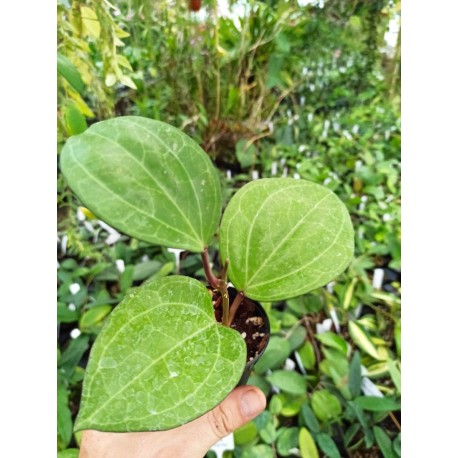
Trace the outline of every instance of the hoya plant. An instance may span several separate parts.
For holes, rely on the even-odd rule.
[[[282,300],[303,294],[329,282],[345,269],[353,256],[354,235],[350,218],[345,206],[333,192],[313,182],[286,178],[259,179],[243,186],[232,198],[221,217],[222,201],[219,176],[207,154],[187,135],[168,124],[140,117],[126,116],[96,123],[83,133],[69,138],[61,154],[61,169],[69,185],[83,203],[99,218],[125,234],[150,243],[200,253],[208,284],[186,276],[174,275],[133,288],[109,316],[92,349],[84,381],[81,405],[75,430],[94,429],[104,431],[146,431],[170,429],[200,416],[220,403],[239,382],[246,368],[262,349],[262,343],[250,354],[246,332],[234,323],[252,324],[267,332],[259,315],[249,316],[244,304]],[[220,275],[213,274],[207,249],[215,234],[219,239],[222,271]],[[265,333],[253,332],[252,339],[265,344]],[[228,281],[234,285],[235,291],[228,291]]]

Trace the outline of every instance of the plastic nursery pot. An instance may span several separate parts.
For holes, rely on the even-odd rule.
[[[264,352],[268,344],[270,336],[270,323],[267,315],[260,303],[244,297],[239,306],[231,327],[239,332],[245,340],[247,347],[247,359],[245,369],[237,386],[245,385],[250,375],[251,371]],[[219,298],[220,294],[217,292],[213,292],[213,300],[215,307],[215,318],[221,322],[222,308]],[[229,299],[231,305],[237,294],[237,290],[232,287],[228,287]]]

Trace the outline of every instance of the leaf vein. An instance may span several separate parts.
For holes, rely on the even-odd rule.
[[[201,237],[197,234],[189,219],[175,201],[169,193],[167,188],[163,187],[157,179],[145,166],[142,162],[137,159],[135,155],[131,154],[130,151],[125,148],[120,144],[110,138],[95,132],[91,132],[91,134],[99,137],[109,141],[125,152],[131,158],[149,175],[156,185],[164,194],[173,205],[186,222],[188,226],[194,234],[196,238],[196,240],[200,241]],[[144,151],[143,142],[142,147]]]

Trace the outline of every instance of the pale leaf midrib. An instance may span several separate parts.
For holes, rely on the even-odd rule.
[[[327,248],[327,249],[322,252],[311,260],[306,264],[295,270],[288,273],[275,278],[275,281],[283,279],[295,274],[303,270],[308,267],[319,259],[323,256],[332,248],[333,248],[336,242],[345,226],[345,224],[341,223],[339,230],[333,241]],[[272,279],[268,281],[262,282],[255,284],[251,284],[251,289],[258,288],[267,284],[272,283]]]
[[[123,151],[138,164],[138,166],[144,170],[151,178],[155,184],[162,192],[173,205],[178,212],[191,230],[196,238],[195,240],[199,241],[203,244],[201,237],[196,232],[188,217],[184,214],[182,210],[177,203],[168,192],[166,188],[163,187],[154,175],[138,160],[134,154],[133,154],[119,143],[97,132],[93,131],[89,131],[88,133],[97,136],[106,140],[114,144]]]
[[[242,188],[239,192],[237,204],[238,204],[238,209],[234,209],[232,214],[230,217],[224,224],[227,233],[224,245],[226,252],[226,256],[231,260],[230,237],[231,232],[229,229],[233,221],[238,217],[239,213],[243,214],[241,203],[242,199],[252,190],[254,192],[258,191],[255,185],[250,186],[248,183],[248,188]],[[255,217],[270,198],[287,188],[303,185],[304,184],[296,180],[294,183],[290,182],[276,190],[268,196],[256,213]],[[245,255],[245,281],[240,283],[239,288],[244,289],[246,288],[248,267],[248,251]],[[237,281],[237,277],[234,272],[233,266],[229,261],[229,276],[235,284]],[[249,241],[251,238],[251,234],[254,224],[251,223],[248,236],[245,243],[249,251]],[[235,205],[234,201],[230,201],[229,205]],[[276,181],[280,179],[272,179]]]
[[[142,417],[130,418],[123,422],[116,422],[109,425],[112,430],[116,430],[121,426],[126,425],[127,422],[140,422],[153,416],[149,414]],[[169,408],[165,410],[158,412],[157,415],[162,415],[165,413],[175,409],[178,405],[182,405],[191,396],[195,394],[196,390],[181,401],[177,404],[175,404]],[[236,366],[237,359],[232,361],[226,358],[223,358],[227,361],[227,365],[235,368]],[[186,421],[191,421],[203,414],[196,410],[192,417]],[[219,344],[218,342],[218,354],[221,347],[221,336],[218,331]],[[203,386],[205,382],[209,377],[213,373],[210,371],[204,382],[200,382],[200,386]],[[157,427],[157,430],[163,430],[163,424]],[[218,358],[215,358],[215,363],[213,366],[212,371],[214,367]],[[170,425],[166,425],[165,428],[170,429]]]
[[[255,225],[255,222],[259,215],[262,210],[273,197],[278,194],[289,188],[289,187],[280,188],[268,195],[268,196],[264,201],[259,207],[257,211],[252,220],[247,237],[246,242],[247,250],[245,260],[245,274],[244,289],[246,289],[249,281],[248,276],[248,265],[250,250],[250,245],[253,229]],[[246,193],[242,196],[245,197]]]
[[[186,307],[192,307],[199,311],[206,317],[205,310],[196,306],[192,304],[179,302],[165,302],[163,303],[157,304],[150,307],[146,310],[142,312],[138,313],[128,321],[124,323],[124,326],[128,326],[139,318],[147,314],[149,314],[161,307],[168,307],[176,305],[182,305]],[[102,350],[98,356],[99,361],[105,356],[106,352],[110,347],[112,343],[117,337],[123,327],[119,327],[112,335],[107,342],[103,342],[104,346]],[[136,295],[130,298],[126,305],[132,302],[132,300],[136,299],[141,292],[140,290]],[[92,385],[95,378],[96,377],[92,377],[91,383],[88,385],[87,392],[91,392]],[[124,309],[119,312],[124,314]],[[99,368],[97,364],[96,372]]]
[[[106,190],[111,195],[116,199],[121,201],[126,205],[143,214],[148,218],[155,221],[164,226],[175,232],[180,234],[186,238],[189,243],[189,234],[185,233],[152,215],[144,211],[139,207],[137,207],[126,200],[120,195],[114,192],[89,171],[77,158],[70,144],[68,144],[75,163],[100,186]],[[155,234],[155,240],[160,244],[167,244],[168,242],[161,237],[157,237]],[[193,244],[193,246],[196,240],[192,239]],[[107,222],[111,223],[107,217]],[[149,235],[146,236],[151,239]],[[187,243],[188,247],[190,245]]]
[[[200,383],[200,387],[201,385],[202,387],[212,374],[213,370],[215,367],[217,361],[220,354],[221,346],[221,337],[219,332],[216,332],[218,339],[218,343],[216,357],[214,358],[214,362],[212,366],[204,380]],[[183,404],[183,403],[197,392],[198,388],[197,387],[194,391],[174,405],[167,409],[160,411],[158,411],[156,415],[161,415],[169,411],[174,409]],[[135,420],[139,421],[145,418],[149,418],[146,416],[144,417],[140,417]]]
[[[150,363],[135,377],[118,391],[112,395],[97,408],[91,414],[84,422],[91,422],[98,413],[108,404],[112,401],[120,394],[126,390],[131,385],[139,380],[142,375],[158,362],[162,360],[169,354],[181,345],[195,337],[215,325],[215,323],[211,323],[206,326],[200,329],[194,333],[190,335],[185,339],[179,342]]]
[[[250,286],[250,283],[254,281],[254,280],[262,270],[263,268],[278,251],[288,240],[290,236],[303,222],[313,211],[315,211],[324,200],[333,194],[329,193],[319,200],[313,207],[308,210],[306,214],[301,217],[301,218],[290,230],[283,238],[263,261],[261,265],[257,269],[250,277],[250,282],[246,286],[247,290]]]
[[[203,214],[199,197],[196,189],[195,188],[193,180],[184,164],[181,161],[180,157],[176,154],[174,150],[167,145],[162,139],[153,132],[148,130],[140,124],[136,123],[131,119],[126,121],[131,123],[147,132],[151,135],[157,140],[163,144],[176,159],[187,176],[188,178],[194,193],[195,199],[199,208],[200,223],[201,235],[202,241],[205,243],[203,219]],[[214,196],[214,197],[216,201],[216,196]],[[182,146],[184,146],[184,142]]]

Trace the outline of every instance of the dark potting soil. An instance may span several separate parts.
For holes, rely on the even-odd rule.
[[[238,308],[236,315],[230,327],[239,332],[245,340],[247,347],[247,363],[249,363],[260,355],[267,344],[269,336],[267,324],[253,301],[244,297]],[[215,307],[215,318],[219,323],[222,319],[222,306],[219,292],[211,290],[213,303]],[[233,301],[237,293],[234,289],[230,288],[229,291],[230,305]]]

